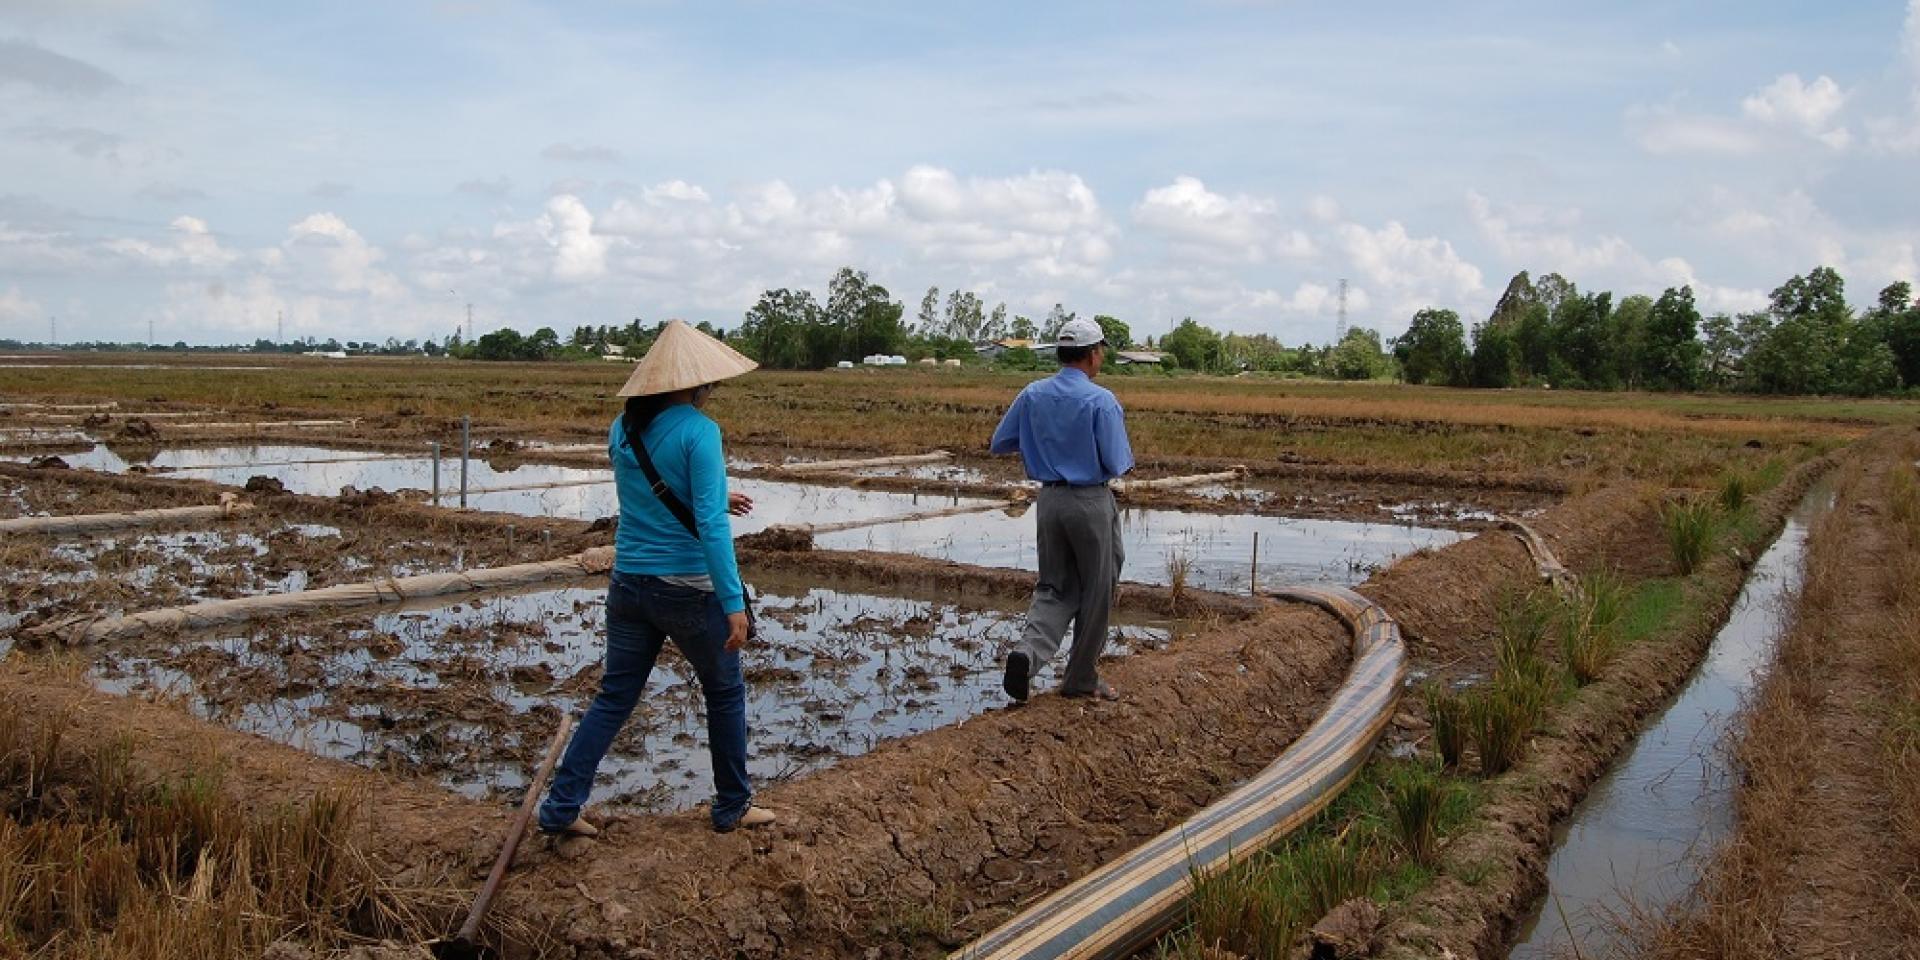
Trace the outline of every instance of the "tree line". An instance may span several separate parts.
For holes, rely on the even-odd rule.
[[[1511,280],[1488,318],[1467,332],[1455,311],[1430,307],[1415,314],[1407,332],[1393,343],[1393,354],[1407,382],[1476,387],[1546,386],[1606,390],[1731,390],[1766,393],[1877,395],[1920,387],[1920,308],[1907,281],[1887,285],[1870,308],[1858,314],[1846,301],[1844,281],[1836,270],[1823,266],[1793,277],[1771,292],[1766,308],[1742,314],[1700,315],[1690,286],[1665,289],[1658,298],[1632,294],[1615,303],[1612,292],[1581,292],[1572,281],[1551,272],[1535,281],[1524,271]]]
[[[1657,297],[1582,290],[1558,273],[1514,275],[1486,320],[1467,326],[1456,311],[1432,306],[1416,312],[1403,336],[1386,340],[1372,328],[1355,327],[1334,344],[1287,346],[1271,335],[1221,332],[1187,317],[1162,336],[1136,342],[1126,321],[1104,314],[1093,317],[1117,350],[1144,347],[1165,355],[1160,368],[1218,374],[1253,372],[1352,380],[1397,378],[1415,384],[1494,388],[1526,386],[1604,390],[1727,390],[1769,393],[1878,395],[1920,388],[1920,307],[1908,282],[1891,283],[1864,312],[1849,306],[1840,273],[1822,265],[1773,289],[1765,308],[1746,313],[1700,315],[1691,286],[1669,287]],[[1041,319],[1009,314],[1005,302],[990,307],[973,291],[927,289],[912,320],[887,288],[847,266],[831,278],[824,304],[806,289],[767,289],[732,331],[702,322],[696,325],[774,369],[818,369],[876,354],[975,361],[981,341],[1049,342],[1074,314],[1058,303]],[[618,352],[636,358],[650,346],[662,325],[635,319],[624,325],[576,326],[565,340],[550,326],[527,335],[506,327],[465,342],[458,332],[442,340],[369,342],[300,340],[210,349],[294,352],[318,349],[362,354],[439,355],[482,360],[583,360]],[[1015,369],[1042,369],[1046,364],[1030,349],[1015,346],[1000,353],[994,364]],[[170,349],[166,347],[102,343],[60,345],[59,349]],[[0,349],[46,346],[0,339]]]

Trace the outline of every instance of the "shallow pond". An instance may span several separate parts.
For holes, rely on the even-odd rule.
[[[120,692],[170,691],[213,719],[329,756],[426,775],[473,796],[518,787],[562,710],[583,710],[594,692],[604,643],[604,587],[597,583],[323,624],[150,642],[111,651],[95,675],[100,686]],[[744,654],[749,688],[750,772],[763,785],[871,750],[880,741],[941,727],[1007,703],[999,687],[999,656],[1018,634],[1023,612],[926,597],[879,596],[853,588],[761,582],[761,636]],[[711,782],[702,701],[679,654],[667,645],[639,708],[604,763],[596,799],[660,810],[689,808],[710,798]],[[1168,643],[1177,624],[1119,620],[1111,654]]]

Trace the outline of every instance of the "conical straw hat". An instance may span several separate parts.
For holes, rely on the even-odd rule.
[[[756,369],[758,364],[719,340],[698,330],[677,318],[666,325],[619,392],[620,397],[652,395],[686,389],[735,377]]]

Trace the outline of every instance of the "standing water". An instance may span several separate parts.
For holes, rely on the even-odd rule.
[[[1685,896],[1699,879],[1699,866],[1732,824],[1733,775],[1723,749],[1739,709],[1763,667],[1771,661],[1786,619],[1787,604],[1802,580],[1802,562],[1809,526],[1832,505],[1832,488],[1821,483],[1803,499],[1774,545],[1762,555],[1697,673],[1661,716],[1632,747],[1625,759],[1603,775],[1556,833],[1556,845],[1548,864],[1548,891],[1538,908],[1521,926],[1510,957],[1519,960],[1566,956],[1602,957],[1621,947],[1617,921],[1631,910],[1661,910]]]

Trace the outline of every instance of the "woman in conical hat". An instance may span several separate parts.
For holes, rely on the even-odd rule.
[[[598,764],[637,703],[665,639],[671,639],[691,666],[705,699],[715,791],[710,817],[716,832],[772,823],[775,815],[754,805],[746,767],[745,685],[738,651],[748,641],[750,621],[733,547],[729,515],[749,512],[751,501],[728,490],[720,427],[700,411],[717,382],[755,370],[757,363],[678,319],[668,323],[618,394],[626,399],[624,411],[612,424],[608,440],[620,509],[607,606],[607,653],[602,685],[572,738],[538,815],[542,831],[591,836],[599,831],[582,817]]]

